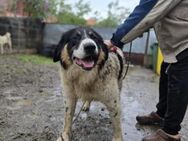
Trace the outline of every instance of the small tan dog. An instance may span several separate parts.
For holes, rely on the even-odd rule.
[[[120,99],[120,93],[122,85],[123,76],[125,71],[123,66],[124,62],[123,52],[119,49],[113,52],[109,52],[106,45],[104,43],[102,37],[91,28],[83,27],[79,27],[71,30],[63,34],[54,54],[54,62],[60,61],[61,65],[61,73],[62,81],[64,92],[65,107],[64,126],[63,131],[61,135],[57,141],[71,141],[71,132],[72,122],[75,111],[76,104],[79,98],[82,99],[85,104],[83,109],[88,111],[91,101],[99,101],[106,105],[107,109],[109,110],[110,116],[112,120],[112,124],[114,129],[113,141],[122,141],[122,136],[120,116],[121,116]]]
[[[0,34],[0,42],[1,54],[4,54],[4,48],[7,44],[8,46],[11,54],[12,51],[12,48],[11,35],[8,31],[6,34],[2,36]]]

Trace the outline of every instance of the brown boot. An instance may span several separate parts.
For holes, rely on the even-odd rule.
[[[144,140],[141,141],[181,141],[181,139],[179,135],[177,138],[176,138],[169,135],[162,130],[160,129],[158,130],[157,131],[157,132],[142,139]]]
[[[137,116],[136,119],[139,124],[144,125],[158,125],[162,126],[163,124],[163,120],[164,122],[163,118],[162,118],[155,112],[150,113],[149,115],[141,116]]]

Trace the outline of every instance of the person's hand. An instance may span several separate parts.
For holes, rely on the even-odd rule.
[[[104,40],[104,44],[106,44],[108,48],[109,49],[113,47],[115,47],[110,40]]]
[[[112,44],[113,43],[109,40],[104,40],[104,44],[106,44],[108,49],[113,52],[116,52],[118,47]]]

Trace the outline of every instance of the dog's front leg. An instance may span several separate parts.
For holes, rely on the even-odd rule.
[[[9,47],[10,53],[14,52],[13,51],[12,48],[12,44],[10,42]]]
[[[121,115],[120,104],[119,100],[115,100],[113,101],[112,101],[107,104],[106,105],[109,111],[112,122],[113,128],[114,130],[113,141],[122,141],[122,137],[121,122]]]
[[[77,99],[75,96],[70,96],[70,95],[66,97],[65,98],[65,112],[64,119],[63,134],[62,132],[60,139],[59,137],[57,141],[70,141],[71,139],[71,134],[72,122],[75,111],[75,110]]]
[[[0,44],[1,52],[1,54],[4,54],[4,51],[3,46],[4,45]]]

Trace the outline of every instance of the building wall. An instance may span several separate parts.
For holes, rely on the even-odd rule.
[[[96,24],[96,19],[94,18],[90,18],[86,20],[86,25],[91,26],[97,25]]]
[[[25,5],[23,0],[21,0],[17,1],[17,4],[16,1],[17,0],[0,0],[0,16],[13,17],[24,17],[28,16],[28,14],[24,12]],[[13,5],[15,4],[16,2],[16,4],[14,8]]]
[[[6,0],[0,0],[0,16],[4,16],[5,12],[7,9],[8,5],[8,1]]]

